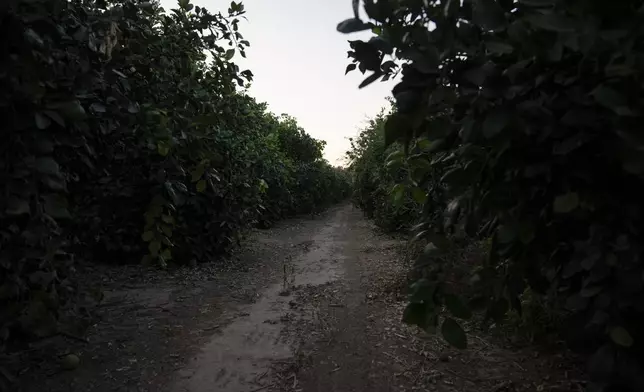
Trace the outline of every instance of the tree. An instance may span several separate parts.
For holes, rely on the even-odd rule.
[[[644,383],[636,367],[621,365],[635,357],[641,366],[643,342],[642,329],[643,272],[641,239],[644,160],[639,135],[642,64],[642,25],[644,11],[639,1],[624,1],[617,4],[577,0],[511,1],[499,0],[431,1],[409,0],[399,2],[366,0],[363,7],[369,21],[359,20],[359,1],[353,1],[355,16],[337,25],[342,33],[371,29],[375,36],[367,41],[350,41],[352,62],[347,69],[370,73],[360,87],[402,73],[402,80],[393,90],[398,111],[387,119],[384,135],[386,143],[402,142],[408,163],[416,176],[403,183],[403,187],[418,186],[435,195],[437,177],[443,190],[438,215],[433,206],[424,209],[424,217],[417,234],[436,245],[422,258],[435,260],[445,233],[462,230],[473,236],[491,237],[492,244],[488,260],[474,272],[487,318],[501,321],[508,310],[521,311],[519,297],[527,286],[546,297],[553,307],[573,318],[586,320],[581,334],[597,349],[589,363],[607,367],[596,374],[599,385],[621,381],[633,390],[642,390]],[[448,284],[438,279],[417,285],[418,294],[408,310],[408,320],[424,327],[437,322],[436,312],[444,305],[458,318]],[[460,335],[458,323],[445,322],[442,329],[448,342]]]

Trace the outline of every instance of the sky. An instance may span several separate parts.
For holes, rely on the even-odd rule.
[[[240,24],[240,32],[251,44],[247,51],[247,60],[238,55],[233,59],[243,69],[250,69],[254,74],[254,80],[248,92],[259,101],[268,103],[270,111],[279,114],[286,113],[296,118],[301,126],[312,136],[326,141],[325,156],[331,164],[338,165],[344,163],[344,155],[350,144],[347,138],[355,136],[366,123],[367,119],[377,114],[381,108],[387,106],[386,99],[393,86],[392,82],[375,83],[363,89],[357,87],[365,76],[357,71],[343,75],[349,61],[347,54],[349,47],[347,40],[370,38],[370,33],[343,34],[336,32],[336,26],[339,22],[352,16],[351,0],[243,0],[248,21]],[[230,2],[218,0],[191,0],[193,4],[205,7],[211,12],[226,11]],[[176,0],[161,0],[162,4],[166,10],[176,7]]]

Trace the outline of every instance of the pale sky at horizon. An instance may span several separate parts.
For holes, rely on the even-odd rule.
[[[259,101],[268,103],[270,111],[279,114],[286,113],[296,118],[301,126],[312,136],[326,141],[325,156],[332,165],[342,164],[344,154],[349,146],[348,138],[356,135],[367,119],[377,114],[387,103],[385,99],[390,93],[393,83],[375,83],[361,90],[357,86],[366,77],[356,70],[345,77],[344,72],[349,60],[346,53],[349,49],[347,41],[369,37],[369,33],[346,35],[340,34],[335,30],[337,23],[352,16],[351,0],[243,0],[248,21],[240,24],[240,32],[251,44],[247,51],[247,60],[238,55],[234,59],[242,69],[250,69],[254,74],[254,80],[249,92]],[[191,0],[193,4],[205,7],[211,12],[226,11],[231,2],[216,0]],[[166,10],[176,7],[176,0],[161,0],[162,4]]]

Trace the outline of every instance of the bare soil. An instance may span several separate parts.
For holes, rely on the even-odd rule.
[[[528,391],[551,392],[584,391],[584,382],[573,357],[558,349],[550,353],[538,347],[512,344],[508,339],[479,332],[475,323],[468,325],[469,347],[465,350],[451,349],[439,336],[429,335],[401,323],[408,266],[404,261],[405,242],[378,233],[356,208],[343,204],[313,219],[296,219],[283,222],[270,230],[254,232],[235,259],[161,273],[138,267],[89,268],[80,272],[87,283],[103,290],[105,297],[94,313],[97,317],[83,337],[89,342],[63,336],[45,341],[7,359],[5,368],[17,382],[11,391],[95,391],[242,392],[275,391],[432,391],[495,392]],[[64,370],[59,360],[71,353],[81,360],[72,370]]]

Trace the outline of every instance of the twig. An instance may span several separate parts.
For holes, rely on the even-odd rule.
[[[407,367],[409,366],[406,362],[395,356],[394,355],[387,352],[382,352],[386,355],[393,359],[397,362]]]
[[[80,336],[75,335],[65,331],[58,331],[58,334],[65,337],[82,342],[87,344],[88,343],[89,343],[88,339],[85,338]]]
[[[462,375],[448,368],[443,369],[455,376],[460,378],[465,379],[472,382],[476,382],[476,380],[464,375]]]
[[[476,338],[484,344],[485,346],[490,347],[491,345],[483,339],[482,338],[478,336],[473,336]]]
[[[252,390],[249,392],[255,392],[259,391],[272,387],[276,385],[274,382],[273,384],[269,384]]]
[[[513,363],[516,367],[525,372],[527,370],[521,366],[518,362],[514,361],[513,362]]]
[[[2,375],[10,384],[14,384],[16,382],[16,378],[4,368],[5,367],[0,366],[0,375]]]
[[[512,381],[505,381],[496,385],[490,389],[490,392],[497,392],[503,389],[512,385]]]
[[[262,379],[267,374],[269,370],[266,370],[266,371],[259,375],[255,377],[254,383],[258,383],[258,381]]]

